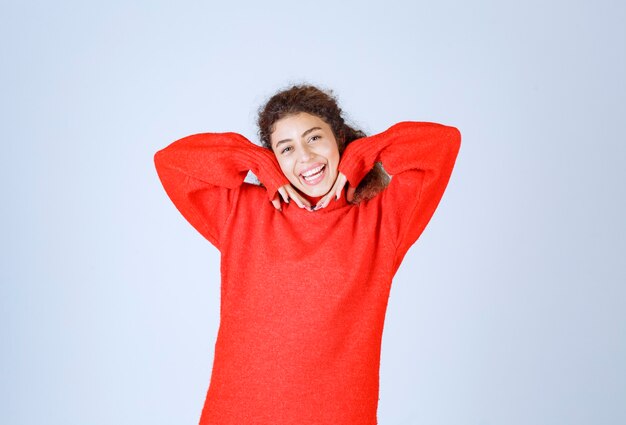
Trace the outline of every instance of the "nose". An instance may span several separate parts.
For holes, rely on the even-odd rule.
[[[309,161],[311,157],[311,154],[309,150],[309,147],[305,145],[305,146],[302,147],[300,155],[300,161],[304,163]]]

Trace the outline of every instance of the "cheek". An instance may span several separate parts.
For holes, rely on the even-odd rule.
[[[340,160],[340,156],[337,148],[335,147],[329,147],[326,155],[330,164],[334,167],[332,168],[336,170],[337,167]]]
[[[289,178],[293,175],[294,165],[293,160],[281,156],[277,156],[277,160],[281,169],[281,170],[285,176]]]
[[[332,163],[331,169],[329,170],[332,177],[333,177],[337,176],[338,172],[338,162],[334,161]]]
[[[274,152],[275,157],[282,171],[283,170],[284,172],[285,166],[285,158],[281,155]]]
[[[337,146],[330,143],[328,143],[321,146],[320,145],[319,152],[320,154],[325,157],[330,161],[334,161],[337,159],[338,155],[338,151],[336,147]]]

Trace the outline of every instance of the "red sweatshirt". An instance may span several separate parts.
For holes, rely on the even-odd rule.
[[[404,121],[393,125],[384,132],[352,141],[346,148],[337,167],[355,187],[378,160],[392,177],[389,186],[372,199],[353,206],[343,196],[322,209],[312,212],[299,208],[295,202],[283,203],[281,213],[270,202],[279,187],[288,183],[272,151],[254,144],[238,133],[202,133],[180,139],[154,154],[157,173],[169,197],[189,223],[221,252],[221,290],[220,319],[210,383],[199,425],[304,425],[377,425],[381,337],[392,279],[408,249],[418,239],[438,205],[449,180],[460,146],[460,133],[456,128],[433,123]],[[250,169],[266,187],[243,182]]]

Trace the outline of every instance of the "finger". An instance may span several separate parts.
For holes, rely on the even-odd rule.
[[[290,196],[296,203],[300,208],[310,209],[310,205],[309,201],[301,197],[291,185],[285,187]]]
[[[339,185],[336,190],[334,194],[335,195],[335,199],[336,201],[340,199],[341,196],[345,186],[345,181],[344,184]]]
[[[337,201],[341,198],[343,190],[343,186],[340,186],[336,191],[334,195],[335,202],[336,201]]]
[[[354,194],[356,190],[357,189],[353,187],[349,187],[347,191],[347,199],[348,201],[352,201],[354,198]]]
[[[278,188],[278,191],[282,197],[284,201],[284,202],[289,203],[289,196],[286,191],[285,186],[282,186]]]
[[[338,187],[336,190],[335,194],[336,200],[339,200],[347,180],[347,177],[342,173],[340,173],[337,179]]]
[[[325,208],[330,202],[330,201],[335,195],[337,189],[338,183],[338,179],[336,179],[333,185],[329,191],[324,197],[319,200],[317,205],[316,205],[315,209]]]
[[[333,186],[326,195],[319,200],[314,209],[318,209],[326,207],[330,201],[330,200],[334,194],[334,186]]]
[[[328,194],[321,199],[320,200],[315,208],[317,209],[326,207],[330,202],[330,201],[334,196],[336,200],[338,200],[344,183],[342,184],[341,174],[339,174]]]
[[[271,202],[276,209],[280,211],[282,211],[282,209],[280,205],[280,201],[277,195]]]
[[[332,194],[332,190],[330,194],[328,194],[319,200],[314,209],[320,209],[326,207],[328,204]]]
[[[296,193],[297,198],[301,201],[305,209],[310,210],[308,211],[313,211],[313,207],[310,202],[306,198],[302,197],[299,193]]]

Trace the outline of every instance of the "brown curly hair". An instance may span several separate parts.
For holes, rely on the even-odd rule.
[[[339,154],[342,155],[347,145],[355,140],[367,136],[362,130],[356,129],[346,123],[332,89],[324,90],[310,84],[291,85],[292,86],[275,93],[258,111],[258,134],[263,147],[271,150],[270,136],[274,129],[274,123],[282,118],[302,112],[309,113],[318,117],[330,126],[337,141]],[[389,184],[390,178],[383,168],[381,162],[376,162],[373,167],[363,178],[359,183],[354,194],[353,204],[357,204],[363,200],[371,199],[384,189]]]

